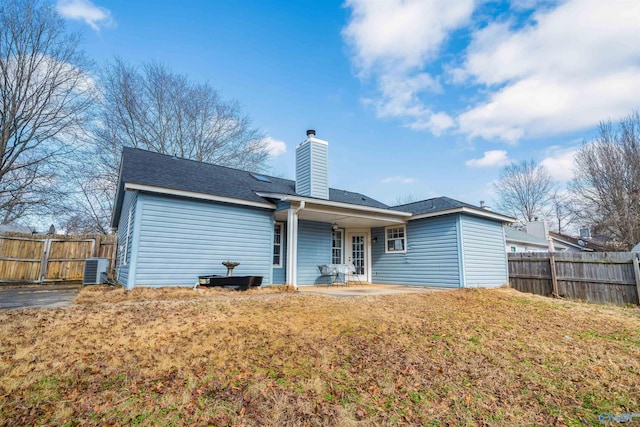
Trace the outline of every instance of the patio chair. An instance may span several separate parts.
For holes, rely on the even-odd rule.
[[[357,285],[362,285],[363,283],[360,279],[355,266],[353,263],[349,263],[351,264],[347,264],[347,269],[345,273],[345,284],[347,285],[350,283],[359,284]]]
[[[327,285],[334,285],[336,282],[338,275],[333,268],[329,265],[324,264],[326,265],[318,265],[318,268],[320,273],[320,277],[322,278],[326,277],[328,281]]]

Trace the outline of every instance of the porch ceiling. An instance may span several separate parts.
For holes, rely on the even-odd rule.
[[[348,229],[380,227],[396,224],[402,224],[405,222],[402,217],[366,212],[361,212],[341,209],[329,208],[321,206],[308,205],[298,213],[299,219],[336,224],[338,227]],[[287,221],[287,211],[283,210],[275,212],[275,219],[278,221]]]

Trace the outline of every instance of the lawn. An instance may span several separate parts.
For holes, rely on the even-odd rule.
[[[640,310],[553,300],[509,290],[462,290],[429,294],[342,298],[275,292],[240,293],[184,290],[142,290],[129,292],[91,288],[83,291],[73,307],[61,309],[34,309],[0,312],[0,425],[301,425],[426,425],[496,425],[595,425],[601,412],[616,414],[640,412]]]

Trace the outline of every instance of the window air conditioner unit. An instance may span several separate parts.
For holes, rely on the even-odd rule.
[[[101,284],[107,281],[107,272],[109,264],[109,260],[106,258],[90,258],[85,261],[83,280],[83,285],[90,285]]]

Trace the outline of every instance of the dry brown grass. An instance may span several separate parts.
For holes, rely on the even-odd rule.
[[[117,292],[94,290],[106,304],[85,304],[63,309],[35,309],[0,312],[0,425],[105,425],[395,425],[597,425],[599,413],[640,412],[640,310],[551,300],[503,289],[352,298],[337,298],[296,294],[205,292],[200,298],[168,299],[164,292],[139,291],[147,298],[121,298]]]
[[[120,286],[112,286],[100,285],[83,287],[74,300],[74,304],[81,304],[85,305],[105,303],[113,303],[125,301],[171,300],[202,298],[225,294],[230,295],[240,292],[229,288],[215,287],[199,287],[195,289],[187,287],[171,287],[153,288],[140,286],[128,291]],[[262,288],[253,288],[242,292],[249,295],[275,293],[294,292],[292,287],[284,286],[271,286]]]

